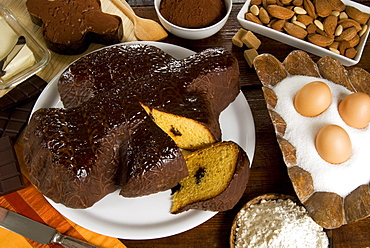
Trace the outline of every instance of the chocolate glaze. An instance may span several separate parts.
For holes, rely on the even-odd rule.
[[[55,201],[74,208],[87,208],[107,194],[115,190],[117,185],[121,186],[121,195],[128,197],[141,196],[172,188],[187,175],[187,169],[180,149],[168,135],[159,128],[141,106],[140,103],[172,113],[198,120],[212,127],[216,135],[220,136],[218,120],[220,109],[226,107],[236,96],[239,91],[237,60],[229,53],[221,49],[212,49],[181,61],[176,60],[154,47],[142,45],[124,46],[108,47],[81,58],[71,65],[61,76],[58,88],[65,108],[59,109],[40,109],[34,113],[25,131],[25,161],[29,171],[31,182],[35,184],[43,194]]]
[[[102,44],[109,45],[119,43],[123,36],[122,21],[120,17],[101,12],[101,4],[99,0],[67,0],[69,1],[57,0],[52,1],[46,0],[27,0],[26,5],[29,12],[34,23],[42,27],[43,36],[47,46],[51,50],[57,53],[64,54],[78,54],[84,52],[92,42]]]
[[[58,87],[64,106],[68,107],[77,106],[107,88],[119,86],[125,88],[137,97],[140,102],[147,106],[169,113],[186,117],[197,121],[208,127],[216,139],[220,141],[221,135],[218,119],[220,112],[226,108],[235,98],[240,91],[239,78],[239,69],[237,60],[232,54],[221,48],[208,49],[182,60],[177,60],[165,53],[160,49],[153,46],[143,45],[135,45],[133,46],[114,46],[86,56],[72,64],[61,76]]]

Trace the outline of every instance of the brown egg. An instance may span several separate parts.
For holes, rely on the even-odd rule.
[[[333,164],[339,164],[344,162],[348,160],[352,153],[352,146],[350,138],[347,132],[341,127],[337,125],[326,125],[318,132],[316,138],[315,143],[316,149],[319,155],[326,161]]]
[[[309,83],[304,86],[299,90],[294,99],[294,105],[297,112],[304,116],[309,117],[313,117],[321,114],[330,106],[332,97],[330,89],[324,82],[318,81],[313,82]]]
[[[370,96],[365,93],[357,92],[358,93],[353,93],[344,98],[339,105],[338,110],[341,117],[346,124],[352,127],[360,129],[364,128],[369,124],[370,120]]]

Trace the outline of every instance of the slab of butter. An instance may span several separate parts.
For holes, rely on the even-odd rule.
[[[32,51],[25,45],[19,52],[15,58],[7,65],[5,69],[6,73],[2,78],[3,80],[7,80],[18,73],[32,66],[35,62],[35,58]]]
[[[1,60],[7,56],[16,43],[19,37],[7,23],[4,19],[0,17],[0,33],[1,31],[0,40],[0,45],[1,43],[0,50],[0,60]]]

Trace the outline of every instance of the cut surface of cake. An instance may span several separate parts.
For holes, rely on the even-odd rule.
[[[238,64],[236,59],[232,54],[221,48],[210,49],[181,60],[177,60],[155,47],[147,45],[122,45],[103,48],[77,60],[62,73],[58,87],[64,107],[59,109],[55,108],[40,109],[34,113],[24,133],[25,147],[24,154],[31,181],[46,196],[55,202],[74,208],[88,208],[106,195],[120,187],[120,195],[127,197],[135,197],[147,195],[170,189],[187,175],[187,168],[181,151],[180,142],[170,137],[171,133],[185,139],[188,143],[183,146],[195,149],[201,146],[220,140],[221,132],[218,119],[221,111],[236,98],[240,88]],[[156,120],[158,115],[153,112],[159,113],[161,121],[172,128],[163,130]],[[190,138],[194,133],[198,133],[197,128],[203,130],[196,140]],[[178,127],[188,126],[189,130],[183,130]],[[142,61],[152,61],[149,65]]]
[[[225,211],[234,207],[236,203],[240,200],[246,188],[249,177],[250,165],[248,157],[242,148],[232,141],[225,141],[212,144],[208,147],[198,150],[190,154],[185,157],[189,175],[180,181],[178,188],[173,195],[171,213],[175,214],[192,209],[196,209],[214,211]]]

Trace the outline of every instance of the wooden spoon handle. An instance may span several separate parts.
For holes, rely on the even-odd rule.
[[[115,4],[117,7],[118,8],[132,21],[135,22],[135,21],[137,17],[136,15],[129,5],[125,0],[111,0],[111,2]]]

